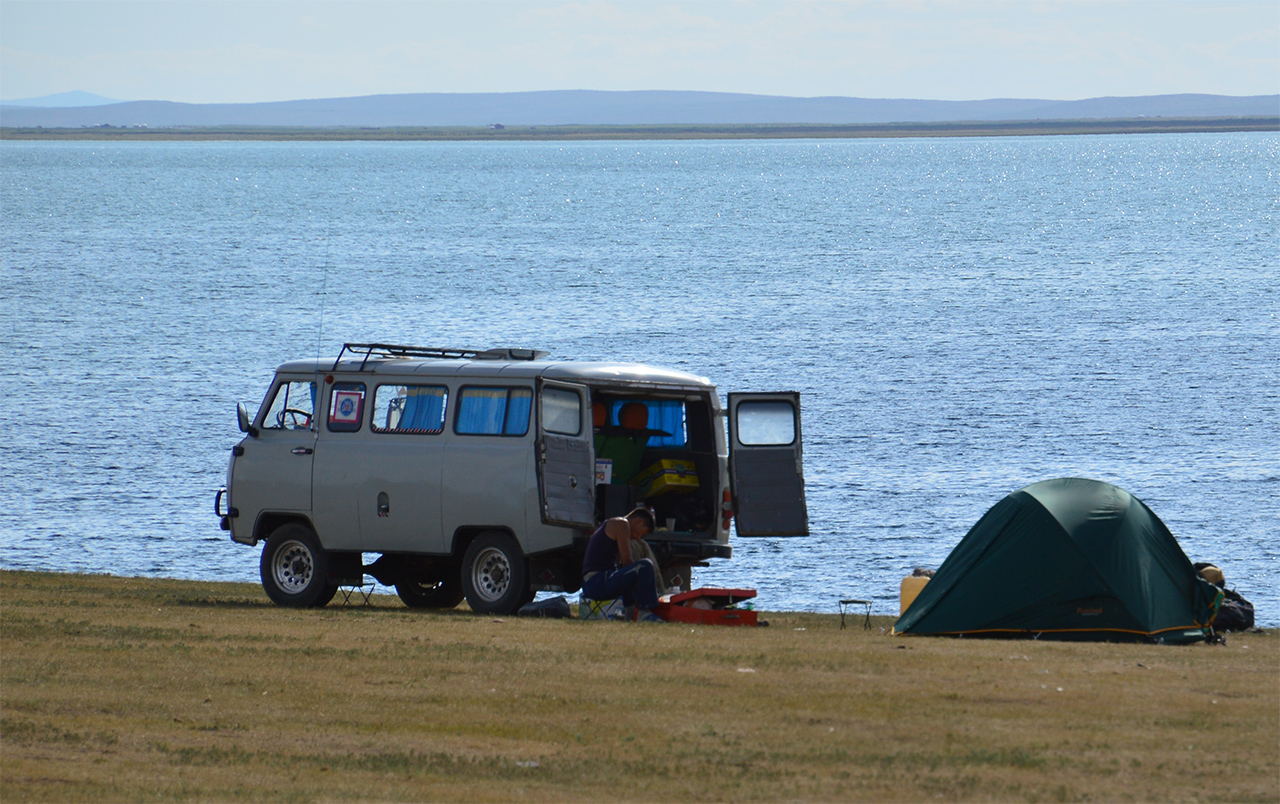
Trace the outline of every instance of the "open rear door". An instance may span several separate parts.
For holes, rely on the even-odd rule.
[[[546,523],[591,528],[595,526],[595,476],[592,422],[588,389],[581,385],[543,380],[539,382],[538,396],[537,464],[542,521]]]
[[[729,464],[737,533],[741,536],[808,536],[807,510],[803,480],[799,392],[728,394]]]

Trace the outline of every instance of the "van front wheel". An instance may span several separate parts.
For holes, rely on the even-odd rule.
[[[328,603],[333,597],[337,587],[328,584],[328,556],[311,530],[303,524],[291,523],[277,528],[268,538],[260,560],[260,574],[263,586],[269,598],[278,605],[297,608],[320,607]]]
[[[510,614],[517,611],[528,588],[527,570],[523,554],[514,539],[504,532],[488,531],[479,535],[468,548],[464,556],[462,578],[465,597],[472,611],[485,614]]]

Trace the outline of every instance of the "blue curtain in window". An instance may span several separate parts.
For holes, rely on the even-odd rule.
[[[649,429],[659,430],[671,434],[670,436],[652,436],[648,445],[652,447],[669,447],[678,448],[686,446],[685,429],[685,411],[683,402],[671,400],[665,400],[654,403],[649,402]]]
[[[462,389],[458,406],[457,432],[464,434],[476,434],[520,436],[528,432],[530,414],[532,406],[532,390],[516,388],[472,388]]]
[[[509,401],[504,431],[504,435],[524,435],[528,430],[532,401],[532,392],[521,389],[512,389]]]
[[[429,387],[408,387],[402,415],[397,429],[423,430],[433,432],[441,432],[444,416],[445,389]]]
[[[492,389],[468,388],[461,393],[458,410],[457,432],[467,434],[502,434],[506,412],[507,389],[503,388]]]

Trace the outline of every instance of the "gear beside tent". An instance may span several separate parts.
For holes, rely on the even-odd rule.
[[[1080,640],[1142,640],[1182,643],[1204,640],[1222,597],[1220,590],[1200,577],[1166,526],[1141,501],[1116,486],[1094,480],[1067,478],[1038,482],[1009,495],[990,509],[958,544],[894,626],[894,634],[1050,638]]]

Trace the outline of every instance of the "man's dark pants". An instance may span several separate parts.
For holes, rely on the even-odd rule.
[[[650,561],[642,560],[614,570],[597,572],[584,581],[583,592],[590,600],[608,600],[621,598],[625,606],[633,606],[645,610],[651,610],[658,605],[655,583],[654,568]]]

